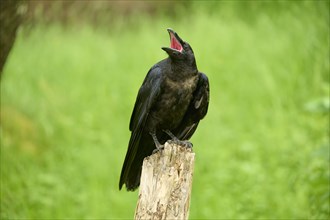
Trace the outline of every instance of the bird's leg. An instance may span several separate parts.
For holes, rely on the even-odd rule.
[[[162,130],[169,136],[170,136],[173,141],[179,141],[179,139],[169,130]]]
[[[157,138],[156,134],[153,132],[148,133],[151,135],[155,144],[156,148],[156,149],[153,150],[153,154],[157,152],[162,150],[163,148],[164,150],[164,145],[160,144],[160,143]]]
[[[178,145],[182,145],[188,148],[192,148],[193,146],[193,145],[190,141],[186,140],[180,141],[182,140],[180,140],[169,130],[164,130],[164,132],[170,136],[172,140],[168,141],[170,144],[171,142]]]

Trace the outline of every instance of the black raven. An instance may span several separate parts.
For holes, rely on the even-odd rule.
[[[170,47],[162,47],[167,53],[169,57],[155,64],[148,72],[138,93],[130,121],[129,127],[131,134],[127,152],[120,176],[119,189],[125,184],[128,191],[133,191],[139,186],[143,160],[146,157],[152,154],[155,149],[161,149],[163,144],[170,138],[177,141],[182,140],[187,140],[192,136],[196,129],[200,120],[206,115],[208,109],[209,97],[209,83],[206,75],[198,71],[193,51],[189,44],[181,39],[176,32],[171,29],[167,29],[170,36]]]

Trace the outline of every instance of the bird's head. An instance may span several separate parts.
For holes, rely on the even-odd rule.
[[[170,28],[167,29],[170,37],[170,47],[162,47],[163,50],[166,51],[169,56],[172,60],[178,60],[176,61],[182,60],[186,62],[188,61],[190,64],[190,62],[195,63],[195,59],[193,51],[189,44],[181,39],[175,31]]]

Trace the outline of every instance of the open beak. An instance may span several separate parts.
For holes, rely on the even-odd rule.
[[[178,52],[182,53],[183,49],[182,42],[183,42],[182,40],[175,31],[170,28],[167,29],[167,30],[169,34],[170,38],[170,47],[163,47],[161,48],[167,52],[171,51],[174,52]]]

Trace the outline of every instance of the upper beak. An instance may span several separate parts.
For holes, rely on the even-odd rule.
[[[169,28],[167,28],[167,30],[171,38],[171,33],[172,35],[173,36],[174,36],[182,45],[183,41],[173,29]]]
[[[182,53],[183,49],[183,45],[182,47],[183,42],[182,40],[174,30],[170,28],[167,29],[167,30],[169,34],[170,38],[170,47],[162,47],[162,49],[166,51],[168,54],[169,52],[176,53]]]

